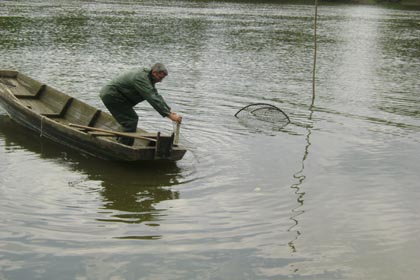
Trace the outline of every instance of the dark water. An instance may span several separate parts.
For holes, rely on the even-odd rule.
[[[170,74],[158,88],[175,111],[184,115],[180,141],[190,149],[184,160],[172,165],[124,165],[96,160],[56,145],[18,126],[0,108],[0,279],[416,279],[420,271],[420,191],[419,187],[420,111],[420,12],[368,6],[322,6],[319,10],[318,62],[315,106],[311,109],[313,45],[313,6],[257,3],[159,0],[155,1],[56,1],[49,4],[43,1],[0,1],[1,69],[15,69],[103,109],[97,93],[105,82],[122,71],[160,61],[168,66]],[[255,102],[271,103],[287,112],[292,122],[282,129],[258,128],[245,125],[232,116],[242,107]],[[172,126],[145,103],[136,107],[143,127],[152,131],[172,131]]]

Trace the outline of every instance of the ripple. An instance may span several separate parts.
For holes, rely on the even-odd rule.
[[[157,88],[174,110],[184,116],[180,142],[190,150],[182,161],[168,165],[152,164],[128,165],[100,161],[54,144],[9,122],[2,111],[0,119],[0,217],[4,277],[23,275],[54,279],[65,269],[71,278],[129,278],[141,268],[144,278],[232,278],[264,279],[297,278],[344,279],[412,278],[418,254],[413,245],[418,243],[418,145],[419,141],[418,98],[417,12],[360,6],[323,6],[315,105],[311,108],[312,34],[313,6],[265,3],[230,3],[199,1],[181,2],[164,0],[129,4],[73,2],[49,5],[36,2],[2,3],[4,31],[2,68],[14,68],[104,110],[98,94],[101,85],[122,71],[160,61],[168,66],[170,74]],[[292,122],[279,130],[243,126],[233,115],[243,106],[260,101],[284,109]],[[173,126],[145,102],[136,106],[141,126],[151,131],[172,132]]]

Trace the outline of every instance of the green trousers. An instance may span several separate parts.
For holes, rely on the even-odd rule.
[[[126,98],[116,91],[113,87],[105,86],[100,92],[100,97],[106,107],[112,115],[120,125],[123,132],[135,132],[137,128],[138,120],[138,114],[134,111],[133,106]],[[134,138],[124,137],[119,137],[118,140],[120,143],[131,146],[134,142]]]

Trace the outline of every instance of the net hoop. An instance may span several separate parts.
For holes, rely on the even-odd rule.
[[[236,112],[234,116],[238,119],[238,115],[241,111],[245,110],[250,107],[255,106],[261,106],[249,112],[252,113],[253,113],[259,110],[268,108],[276,110],[280,112],[284,115],[287,120],[287,123],[290,123],[290,119],[288,116],[284,111],[277,107],[273,105],[266,103],[253,103],[242,108],[238,111]]]

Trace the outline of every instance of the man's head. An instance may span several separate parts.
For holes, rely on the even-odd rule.
[[[154,80],[155,83],[161,82],[168,74],[168,72],[165,66],[161,63],[155,63],[152,67],[151,72],[152,70],[152,76]]]

